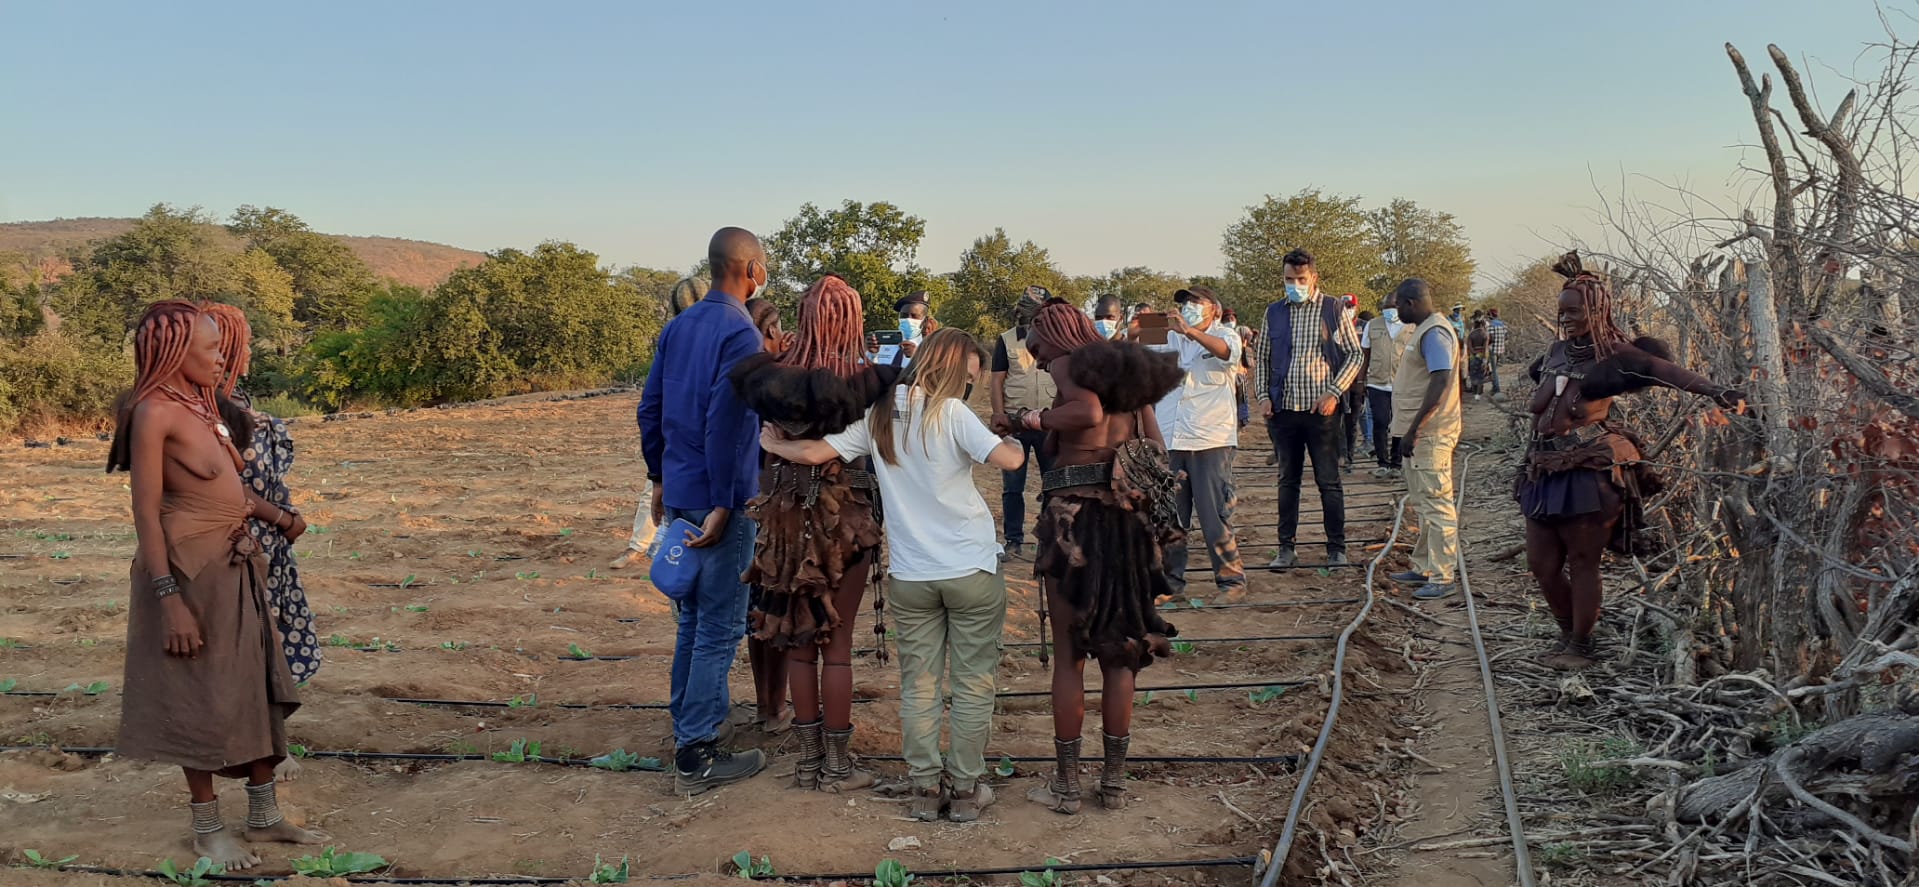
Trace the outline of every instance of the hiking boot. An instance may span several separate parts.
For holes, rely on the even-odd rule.
[[[1420,600],[1435,600],[1447,597],[1454,593],[1456,586],[1451,583],[1429,582],[1411,593],[1414,598]]]
[[[1004,561],[1009,560],[1024,560],[1024,542],[1008,542],[1004,546],[1000,555],[1000,560]]]
[[[1330,567],[1335,567],[1350,566],[1351,564],[1345,549],[1330,550],[1327,557],[1326,565]]]
[[[982,781],[977,783],[971,792],[953,792],[949,803],[947,817],[951,822],[960,823],[978,821],[983,810],[995,802],[995,794],[991,786]]]
[[[848,792],[868,788],[875,784],[877,778],[869,771],[858,767],[849,749],[853,728],[849,727],[843,730],[823,730],[825,760],[820,772],[818,788],[822,791],[834,793]]]
[[[708,742],[680,749],[676,754],[675,791],[690,796],[752,777],[764,768],[766,761],[764,753],[756,749],[737,753],[724,752],[714,743]]]
[[[1079,762],[1082,740],[1077,737],[1071,740],[1055,739],[1056,761],[1056,772],[1052,780],[1029,791],[1028,799],[1059,813],[1071,815],[1079,813],[1081,805],[1081,793],[1079,779]]]
[[[1131,736],[1115,736],[1103,733],[1104,759],[1098,793],[1099,802],[1103,808],[1111,810],[1123,809],[1125,805],[1125,765]]]
[[[943,784],[927,788],[914,787],[909,805],[909,816],[916,820],[926,822],[937,821],[948,804],[947,795]]]
[[[1423,586],[1430,582],[1426,575],[1415,570],[1409,570],[1392,574],[1388,578],[1394,582],[1406,585]]]
[[[1268,566],[1272,568],[1284,569],[1293,567],[1297,561],[1296,550],[1290,546],[1285,546],[1280,549]]]
[[[801,757],[795,775],[795,786],[802,789],[813,789],[817,787],[825,756],[822,734],[822,720],[809,723],[795,723],[791,729],[799,741]]]

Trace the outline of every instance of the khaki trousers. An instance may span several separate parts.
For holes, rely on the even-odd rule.
[[[984,752],[991,729],[1000,641],[1007,608],[1007,594],[1003,575],[977,571],[965,577],[924,582],[891,580],[888,606],[894,618],[901,673],[903,752],[913,784],[920,789],[936,787],[945,772],[954,791],[969,792],[986,771]],[[951,689],[950,714],[951,751],[943,766],[940,749],[943,682]]]
[[[1453,482],[1453,458],[1459,435],[1458,429],[1430,430],[1420,435],[1411,458],[1403,467],[1409,490],[1409,505],[1420,524],[1420,535],[1414,544],[1411,558],[1412,568],[1428,577],[1432,583],[1447,584],[1453,583],[1458,553],[1458,521]]]

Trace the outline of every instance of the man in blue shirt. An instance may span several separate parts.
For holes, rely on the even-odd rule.
[[[671,671],[670,707],[676,744],[676,790],[693,794],[753,776],[766,765],[762,751],[730,753],[720,747],[722,728],[730,710],[728,675],[745,628],[749,592],[741,578],[753,555],[756,526],[740,512],[758,488],[758,418],[735,393],[728,375],[736,363],[763,350],[763,340],[745,307],[745,302],[767,286],[766,255],[757,237],[742,228],[728,227],[715,233],[708,248],[714,282],[706,296],[670,321],[661,335],[647,380],[638,416],[648,477],[653,483],[652,513],[661,524],[681,518],[700,528],[688,545],[701,551],[697,587],[678,604],[678,628]]]

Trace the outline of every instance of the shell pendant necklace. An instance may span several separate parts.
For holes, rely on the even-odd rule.
[[[162,384],[159,389],[171,400],[185,407],[215,434],[229,454],[237,470],[243,471],[245,463],[232,440],[230,431],[214,412],[201,399],[192,397],[180,391],[169,384]]]

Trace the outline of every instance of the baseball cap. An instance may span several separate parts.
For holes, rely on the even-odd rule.
[[[1174,295],[1173,300],[1176,304],[1182,304],[1191,301],[1209,301],[1216,305],[1220,304],[1218,297],[1211,288],[1203,286],[1194,286],[1178,290]]]

